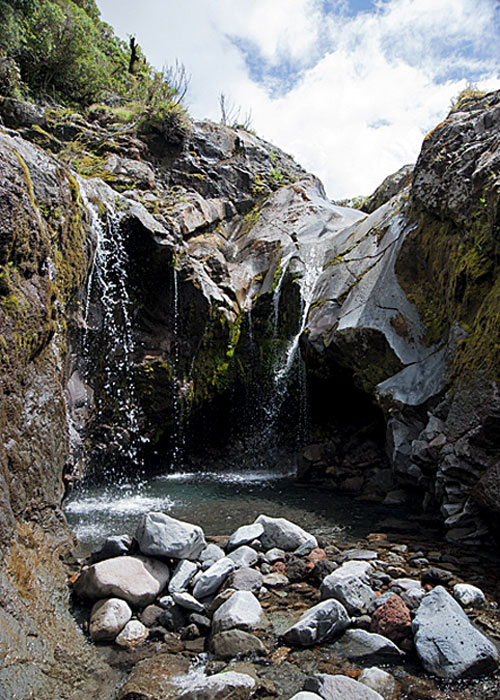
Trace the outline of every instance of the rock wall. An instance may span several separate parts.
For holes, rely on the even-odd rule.
[[[1,324],[0,499],[0,543],[3,565],[0,572],[0,691],[1,699],[64,697],[105,697],[113,678],[84,639],[74,622],[68,608],[66,562],[74,542],[60,509],[63,486],[62,473],[70,450],[65,391],[66,319],[71,299],[85,278],[87,257],[85,243],[86,233],[78,186],[72,174],[54,159],[15,135],[2,132],[0,136],[0,178],[2,185],[0,196],[0,314]]]

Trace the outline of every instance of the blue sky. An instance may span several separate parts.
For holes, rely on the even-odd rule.
[[[321,177],[332,199],[370,193],[385,176],[407,162],[415,162],[424,135],[447,114],[452,99],[471,81],[484,89],[500,89],[500,6],[498,0],[276,0],[137,0],[96,0],[103,16],[123,38],[133,33],[152,63],[158,67],[181,60],[192,75],[188,104],[193,117],[219,119],[219,96],[222,91],[245,113],[251,110],[253,127],[259,134],[293,155],[305,167]]]

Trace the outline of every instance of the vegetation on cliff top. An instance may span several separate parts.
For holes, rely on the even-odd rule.
[[[81,109],[99,101],[116,109],[132,103],[134,115],[139,111],[143,119],[153,119],[152,113],[160,112],[163,116],[171,111],[180,116],[179,103],[183,98],[188,82],[184,69],[177,64],[175,69],[156,71],[147,61],[132,37],[129,46],[115,35],[113,29],[102,21],[94,0],[0,0],[0,94],[44,103],[65,105]]]

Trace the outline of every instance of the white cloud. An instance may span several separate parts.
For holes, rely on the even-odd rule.
[[[132,0],[97,0],[104,17],[122,36],[134,32],[149,58],[157,67],[180,58],[193,75],[189,99],[193,116],[219,119],[218,95],[223,91],[245,110],[251,107],[256,131],[296,157],[303,166],[320,176],[333,198],[371,192],[387,174],[416,159],[424,134],[446,115],[451,99],[472,79],[488,89],[500,88],[497,66],[500,53],[497,0],[378,0],[376,10],[349,16],[345,13],[325,13],[322,0],[142,0],[140,7]],[[274,96],[267,87],[288,69],[296,83]],[[255,65],[252,73],[240,48],[246,46]],[[258,83],[252,77],[258,69],[263,80]],[[340,8],[343,2],[329,3]]]

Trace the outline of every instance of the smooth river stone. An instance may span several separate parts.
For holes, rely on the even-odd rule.
[[[258,540],[264,531],[263,525],[259,523],[255,523],[250,525],[242,526],[233,533],[230,538],[227,545],[227,551],[229,552],[243,545],[251,544],[254,540]]]
[[[91,638],[95,641],[113,641],[132,617],[132,611],[128,604],[124,600],[116,598],[110,598],[110,599],[98,601],[93,607],[91,611],[89,629]]]
[[[213,594],[218,590],[229,574],[235,567],[235,563],[227,557],[225,557],[215,562],[209,569],[202,573],[197,575],[193,593],[194,597],[200,600]]]
[[[343,605],[336,600],[332,599],[318,603],[303,614],[299,621],[284,632],[283,637],[286,643],[303,646],[308,646],[322,642],[342,634],[350,623],[350,619]]]
[[[273,518],[262,514],[258,516],[254,524],[260,524],[264,527],[264,532],[259,538],[265,550],[268,550],[275,547],[288,551],[293,551],[309,542],[313,547],[317,547],[317,541],[315,537],[298,526],[284,518]]]
[[[143,607],[153,602],[169,581],[169,570],[167,565],[154,559],[143,557],[122,556],[96,563],[83,570],[74,586],[74,590],[80,597],[92,599],[115,597],[123,599],[134,606]]]
[[[160,512],[151,512],[143,515],[136,532],[135,537],[142,553],[154,556],[171,557],[177,559],[183,559],[196,560],[206,546],[203,530],[198,526],[178,520]]]
[[[364,685],[346,676],[340,675],[320,674],[317,674],[307,679],[304,684],[304,690],[311,691],[320,695],[323,700],[385,700],[379,693]]]
[[[262,608],[256,597],[249,591],[236,591],[233,595],[216,610],[213,616],[212,627],[214,634],[231,629],[253,630],[262,624],[264,616]]]

